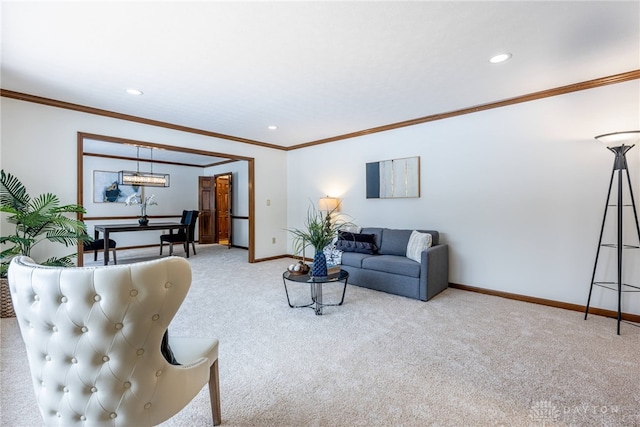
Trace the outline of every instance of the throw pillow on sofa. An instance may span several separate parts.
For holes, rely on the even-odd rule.
[[[335,243],[331,243],[326,246],[323,250],[328,265],[329,264],[333,264],[338,265],[342,263],[341,259],[343,251],[336,248]]]
[[[345,224],[347,225],[342,225],[339,230],[339,232],[340,232],[360,233],[362,231],[362,227],[358,226],[354,224]]]
[[[336,249],[346,252],[354,252],[368,254],[374,254],[377,250],[375,243],[375,236],[372,234],[364,234],[345,232],[340,231],[338,236],[338,240],[336,242]]]
[[[406,257],[415,261],[419,263],[421,262],[421,253],[432,245],[432,238],[431,234],[425,233],[421,233],[415,230],[413,230],[408,242],[407,246]]]

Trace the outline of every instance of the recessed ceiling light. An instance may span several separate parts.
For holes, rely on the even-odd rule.
[[[489,61],[492,63],[499,63],[504,62],[510,59],[513,56],[509,53],[503,53],[501,54],[496,55],[492,57],[491,57]]]
[[[278,127],[274,125],[270,125],[269,124],[268,129],[273,130],[279,129],[278,128]]]
[[[126,91],[128,94],[135,95],[142,95],[143,93],[143,92],[137,89],[131,88],[126,89]]]

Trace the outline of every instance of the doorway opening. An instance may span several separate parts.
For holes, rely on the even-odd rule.
[[[229,246],[227,247],[237,246],[241,247],[233,240],[234,232],[233,222],[234,218],[234,200],[238,195],[234,193],[233,176],[233,172],[227,172],[208,176],[199,176],[198,193],[200,217],[199,228],[199,238],[201,243],[215,243]]]
[[[218,244],[231,246],[232,240],[232,216],[233,196],[232,173],[214,175],[215,195],[215,218],[217,242]]]
[[[117,203],[95,203],[91,197],[96,191],[92,177],[95,170],[121,170],[120,162],[137,162],[136,157],[127,153],[137,147],[153,148],[158,150],[153,162],[164,165],[169,168],[202,169],[201,173],[210,168],[227,164],[223,170],[227,170],[228,164],[238,162],[243,165],[238,185],[243,185],[243,197],[238,209],[248,213],[241,217],[247,221],[238,226],[239,237],[243,243],[240,247],[248,249],[248,262],[255,262],[254,236],[255,232],[254,213],[255,205],[254,180],[254,158],[161,144],[82,132],[77,132],[77,147],[78,165],[77,176],[78,190],[77,194],[78,204],[89,208],[87,214],[79,214],[79,219],[86,221],[90,227],[94,222],[107,220],[111,222],[135,219],[135,217],[118,208]],[[153,220],[166,220],[178,217],[182,208],[182,204],[172,212],[153,215]],[[228,242],[232,242],[232,232],[229,228]],[[79,256],[79,265],[82,265],[82,256]],[[183,191],[187,191],[187,186],[182,186]],[[176,191],[172,188],[165,191]],[[82,247],[78,251],[82,255]],[[192,201],[196,203],[196,196]]]

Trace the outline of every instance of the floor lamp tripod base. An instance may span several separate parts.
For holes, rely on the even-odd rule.
[[[622,295],[626,292],[640,292],[640,287],[623,283],[623,249],[639,249],[639,246],[625,245],[623,241],[623,209],[632,207],[634,223],[638,239],[640,243],[640,229],[636,207],[626,160],[626,154],[634,145],[623,145],[608,148],[615,156],[604,213],[596,255],[588,298],[585,311],[585,321],[587,318],[594,286],[617,291],[617,334],[620,335],[620,325],[622,321]],[[599,281],[595,280],[601,248],[612,248],[616,250],[617,264],[617,281]],[[617,208],[617,238],[615,243],[602,243],[608,209],[612,207]],[[623,204],[623,189],[624,185],[623,174],[626,175],[626,184],[631,204]],[[616,204],[610,204],[614,180],[617,176]],[[624,133],[600,135],[597,139],[613,136],[619,136]],[[624,132],[626,134],[640,134],[640,131]]]

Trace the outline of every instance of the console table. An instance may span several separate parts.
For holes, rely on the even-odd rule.
[[[189,256],[188,225],[186,224],[171,222],[160,222],[158,223],[150,223],[146,225],[134,224],[119,224],[97,225],[94,226],[94,239],[98,240],[100,231],[103,233],[104,241],[104,265],[107,265],[109,261],[109,249],[108,245],[110,233],[123,232],[168,230],[171,235],[174,230],[184,230],[187,240],[185,247],[186,255],[187,259]]]

